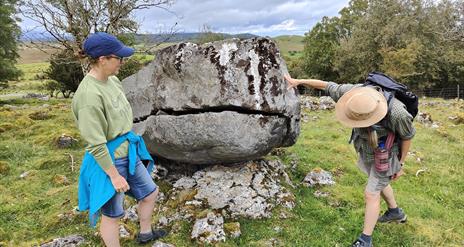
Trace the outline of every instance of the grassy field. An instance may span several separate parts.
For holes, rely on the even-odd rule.
[[[39,63],[23,64],[18,64],[17,66],[23,73],[23,74],[18,81],[9,81],[9,87],[0,91],[0,98],[6,98],[1,96],[4,95],[25,94],[28,92],[39,92],[43,91],[44,79],[39,77],[42,76],[49,66],[49,62],[37,62]]]
[[[26,43],[21,45],[19,48],[18,52],[20,56],[20,58],[18,61],[19,64],[30,64],[47,62],[51,55],[59,51],[58,46],[59,45],[49,42],[51,43],[44,43],[32,44]]]
[[[0,207],[0,246],[30,246],[61,236],[81,233],[88,241],[87,246],[101,246],[94,229],[88,227],[86,214],[74,214],[73,209],[77,204],[77,183],[80,163],[84,145],[75,127],[70,112],[70,100],[56,99],[45,102],[32,99],[0,101]],[[265,220],[240,219],[242,234],[240,238],[221,243],[217,246],[265,246],[274,238],[278,246],[347,246],[359,234],[363,220],[363,188],[367,178],[355,167],[355,154],[352,147],[346,143],[350,131],[334,121],[334,111],[307,111],[311,120],[314,115],[320,117],[302,125],[301,134],[296,145],[285,149],[281,156],[267,158],[280,158],[289,166],[293,159],[298,163],[296,170],[287,169],[294,183],[298,185],[306,173],[319,166],[336,174],[336,186],[321,188],[331,195],[326,198],[316,198],[313,194],[316,189],[299,186],[293,191],[297,199],[297,207],[288,213],[289,219],[279,219],[279,214],[285,209],[275,208],[273,217]],[[421,106],[421,110],[430,113],[440,126],[437,130],[415,123],[418,135],[414,138],[412,151],[415,155],[408,158],[406,164],[406,175],[394,183],[397,199],[409,216],[409,223],[401,225],[381,225],[377,227],[374,236],[376,246],[464,246],[464,182],[464,160],[462,153],[464,146],[464,126],[447,118],[464,110],[464,102],[431,99],[425,102],[436,102],[433,106]],[[191,223],[181,221],[176,232],[164,240],[179,246],[197,246],[189,238]],[[60,149],[55,144],[56,138],[64,133],[80,140],[70,148]],[[136,225],[130,222],[124,222],[133,237],[136,231]],[[130,240],[124,240],[123,246],[137,246]],[[43,120],[36,119],[38,112],[42,112]],[[419,169],[427,169],[422,174],[415,175]],[[75,159],[72,169],[70,155]],[[280,227],[283,231],[275,231],[274,227]],[[8,104],[19,108],[12,110]],[[26,177],[19,177],[27,171]],[[28,107],[21,109],[25,103]]]
[[[272,39],[277,43],[277,44],[279,48],[283,55],[286,55],[292,57],[300,57],[304,48],[304,36],[290,35],[285,35],[283,36],[279,36]]]

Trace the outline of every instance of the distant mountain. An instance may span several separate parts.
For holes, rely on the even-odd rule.
[[[25,33],[21,33],[20,38],[19,40],[23,42],[31,41],[34,42],[48,42],[55,41],[55,40],[48,32],[34,31],[29,31]]]

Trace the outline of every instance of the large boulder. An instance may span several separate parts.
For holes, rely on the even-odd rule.
[[[160,50],[153,61],[139,72],[123,81],[123,86],[134,113],[134,130],[143,136],[150,153],[183,163],[200,164],[233,163],[254,159],[266,154],[275,147],[294,145],[299,134],[299,118],[300,108],[296,89],[288,90],[284,75],[288,73],[286,66],[275,44],[269,39],[259,38],[241,41],[233,39],[198,45],[191,43],[182,43]]]

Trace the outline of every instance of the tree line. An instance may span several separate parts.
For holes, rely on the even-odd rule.
[[[345,83],[363,82],[370,71],[381,71],[386,73],[414,89],[437,88],[459,85],[464,85],[464,1],[460,0],[351,0],[348,7],[343,8],[337,17],[325,17],[312,28],[309,32],[305,34],[303,55],[299,58],[289,62],[290,73],[295,77],[310,77]]]
[[[17,24],[18,19],[14,16],[16,13],[16,4],[17,0],[2,0],[0,3],[0,70],[0,89],[8,84],[5,83],[9,80],[16,79],[21,73],[15,66],[16,61],[19,56],[17,50],[17,41],[19,38],[21,32],[19,27]]]

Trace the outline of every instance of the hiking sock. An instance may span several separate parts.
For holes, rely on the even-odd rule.
[[[400,210],[399,212],[399,207],[395,207],[397,208],[389,208],[388,210],[390,213],[399,214]]]
[[[367,235],[363,233],[360,235],[360,239],[361,239],[368,244],[370,244],[372,240],[372,236],[371,235]]]

